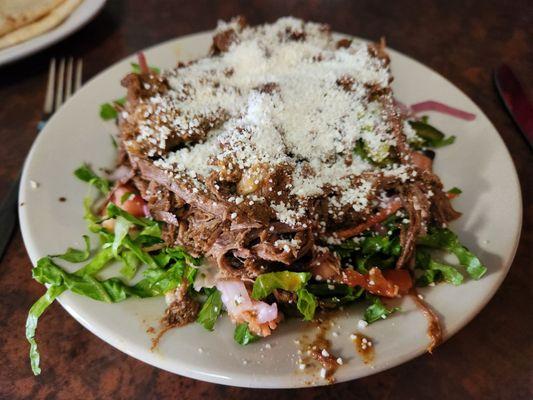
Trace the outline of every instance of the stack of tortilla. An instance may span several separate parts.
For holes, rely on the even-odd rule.
[[[52,29],[61,23],[78,7],[82,0],[0,0],[0,49],[8,47],[23,42],[40,35]]]

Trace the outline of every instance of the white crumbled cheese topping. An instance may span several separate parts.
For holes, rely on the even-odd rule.
[[[307,209],[299,199],[322,196],[326,187],[335,187],[337,195],[330,198],[330,213],[341,217],[344,212],[340,210],[348,204],[356,213],[369,207],[369,197],[374,194],[374,181],[361,173],[383,169],[385,176],[397,176],[403,181],[409,179],[408,170],[402,166],[380,168],[353,154],[357,143],[363,143],[368,154],[375,159],[384,159],[396,142],[388,116],[381,102],[370,98],[371,90],[388,89],[391,78],[389,68],[383,60],[373,55],[366,44],[354,42],[347,47],[337,48],[336,42],[323,25],[288,17],[268,25],[241,28],[236,21],[219,23],[217,33],[233,28],[238,40],[219,55],[206,57],[162,74],[170,89],[154,95],[139,106],[145,118],[138,118],[135,141],[148,146],[147,154],[162,156],[153,163],[178,179],[185,177],[192,183],[194,193],[207,191],[205,183],[210,174],[237,168],[246,174],[263,165],[288,167],[291,179],[284,189],[294,201],[269,203],[279,221],[294,226],[306,215]],[[204,131],[200,138],[174,151],[167,152],[167,145],[174,136],[194,135]],[[287,40],[287,32],[303,33],[303,40]],[[408,123],[403,128],[408,138],[415,134]],[[261,180],[252,174],[250,184],[260,185]],[[237,206],[245,199],[241,197],[233,200]],[[249,205],[262,199],[246,199]]]
[[[321,368],[320,372],[320,376],[322,379],[326,378],[327,370],[325,368]]]
[[[324,356],[325,357],[329,357],[330,354],[329,353],[326,349],[323,349],[321,353],[323,357]]]
[[[359,329],[363,329],[367,327],[368,326],[368,322],[364,320],[359,320],[358,323],[358,327]]]
[[[343,359],[340,357],[336,359],[337,364],[342,365],[343,365]]]

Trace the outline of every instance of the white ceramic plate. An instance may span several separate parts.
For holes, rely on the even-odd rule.
[[[73,33],[82,27],[87,23],[98,13],[105,3],[106,0],[84,0],[72,14],[64,21],[59,25],[48,32],[16,45],[0,50],[0,66],[14,61],[34,53],[57,42]]]
[[[507,150],[494,127],[480,109],[457,88],[441,76],[419,63],[390,49],[396,97],[407,104],[429,99],[438,100],[476,114],[476,121],[468,122],[441,115],[431,115],[431,122],[449,134],[457,134],[456,144],[438,151],[435,167],[447,187],[459,186],[464,192],[453,204],[465,214],[453,227],[460,237],[487,265],[489,272],[481,281],[468,280],[459,287],[443,284],[421,292],[442,317],[446,337],[451,336],[472,319],[490,299],[504,278],[512,261],[519,238],[522,215],[521,196],[516,172]],[[59,298],[64,308],[85,327],[110,344],[131,356],[168,371],[202,380],[236,386],[272,388],[295,387],[327,383],[308,373],[297,372],[296,363],[298,346],[293,342],[306,332],[312,336],[316,332],[298,320],[283,323],[271,337],[243,348],[233,342],[233,328],[226,317],[220,319],[214,332],[208,332],[195,323],[166,334],[155,352],[150,351],[151,341],[146,329],[160,318],[165,307],[163,299],[131,300],[118,304],[103,304],[68,292]],[[99,103],[124,96],[119,81],[130,69],[133,56],[111,67],[89,82],[55,114],[35,142],[25,164],[20,191],[20,221],[26,247],[33,263],[41,256],[62,252],[68,246],[81,246],[81,235],[87,233],[81,204],[88,187],[73,177],[72,171],[84,161],[96,167],[113,166],[115,154],[109,135],[116,128],[98,119]],[[337,381],[344,381],[366,376],[402,363],[423,353],[428,343],[425,319],[408,298],[402,302],[403,312],[367,327],[364,333],[374,339],[376,355],[373,365],[363,364],[348,337],[356,330],[364,308],[356,306],[337,317],[333,329],[339,335],[332,338],[334,353],[343,356],[345,363],[336,373]],[[166,67],[205,55],[210,44],[210,33],[202,33],[166,42],[147,50],[146,55],[151,65]],[[32,180],[39,183],[37,190],[30,184]],[[66,196],[67,202],[58,202],[60,196]],[[42,368],[48,367],[44,358]]]

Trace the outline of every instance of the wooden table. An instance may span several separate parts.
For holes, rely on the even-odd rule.
[[[385,36],[389,45],[431,67],[453,82],[479,105],[495,125],[510,151],[520,176],[525,205],[522,238],[514,263],[503,285],[488,305],[469,325],[430,355],[425,355],[403,365],[370,377],[334,386],[293,391],[260,391],[221,386],[179,377],[144,364],[114,349],[83,328],[58,305],[53,305],[41,320],[38,334],[44,369],[37,379],[31,373],[27,357],[28,345],[24,337],[24,324],[28,308],[43,292],[43,287],[31,280],[31,267],[18,230],[0,267],[0,399],[88,399],[105,398],[254,399],[258,396],[275,399],[375,398],[380,399],[464,399],[533,399],[533,358],[531,297],[532,291],[531,259],[533,214],[532,154],[503,108],[493,88],[492,69],[503,61],[509,62],[533,95],[533,3],[529,1],[448,0],[438,2],[412,1],[276,1],[200,1],[110,0],[101,14],[82,30],[52,48],[17,63],[0,68],[0,194],[15,179],[33,140],[43,101],[48,60],[53,56],[73,55],[84,59],[86,80],[130,53],[173,37],[210,29],[220,20],[242,13],[253,23],[272,21],[281,16],[290,15],[331,24],[334,30],[374,39]]]

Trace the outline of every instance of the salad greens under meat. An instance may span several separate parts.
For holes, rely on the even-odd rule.
[[[41,258],[31,273],[48,290],[30,309],[26,325],[33,373],[41,373],[35,336],[38,318],[66,290],[103,302],[116,303],[130,298],[165,297],[168,306],[162,319],[164,327],[176,327],[195,321],[212,332],[220,316],[226,312],[235,324],[234,340],[243,346],[269,335],[284,318],[316,319],[317,314],[355,303],[366,304],[364,319],[369,325],[400,310],[387,305],[385,299],[416,294],[416,288],[444,282],[459,286],[465,278],[480,279],[486,272],[486,268],[447,225],[459,215],[449,202],[462,192],[456,187],[444,193],[439,179],[432,171],[433,149],[451,144],[456,137],[447,137],[423,116],[393,101],[389,84],[388,58],[382,44],[366,45],[334,40],[324,26],[287,18],[259,28],[248,27],[241,18],[220,25],[214,37],[210,57],[163,72],[146,64],[143,54],[123,82],[128,96],[100,106],[100,117],[119,122],[118,165],[112,174],[100,177],[87,163],[73,173],[91,187],[83,205],[90,235],[83,236],[84,247]],[[351,116],[355,104],[358,121],[344,121],[335,109],[319,108],[326,116],[316,117],[315,98],[334,98],[335,106]],[[258,56],[272,83],[239,69],[239,63]],[[295,56],[306,60],[301,69],[285,60],[280,52],[289,48]],[[309,94],[307,103],[290,97],[305,82]],[[324,85],[332,70],[341,72],[333,86]],[[330,131],[337,130],[344,135],[332,150],[326,142],[339,140]],[[440,342],[440,329],[432,329],[432,347]],[[118,273],[104,280],[100,273],[113,267]],[[268,57],[254,52],[258,45],[270,49]],[[453,254],[458,262],[449,265],[441,255]],[[304,129],[304,136],[290,136],[288,129]],[[310,119],[316,131],[305,131],[307,121],[299,118]],[[290,111],[290,116],[278,110],[277,103]],[[305,142],[310,135],[323,144]],[[433,101],[427,110],[439,110]],[[308,54],[321,54],[309,61]],[[429,307],[418,298],[418,305]]]

